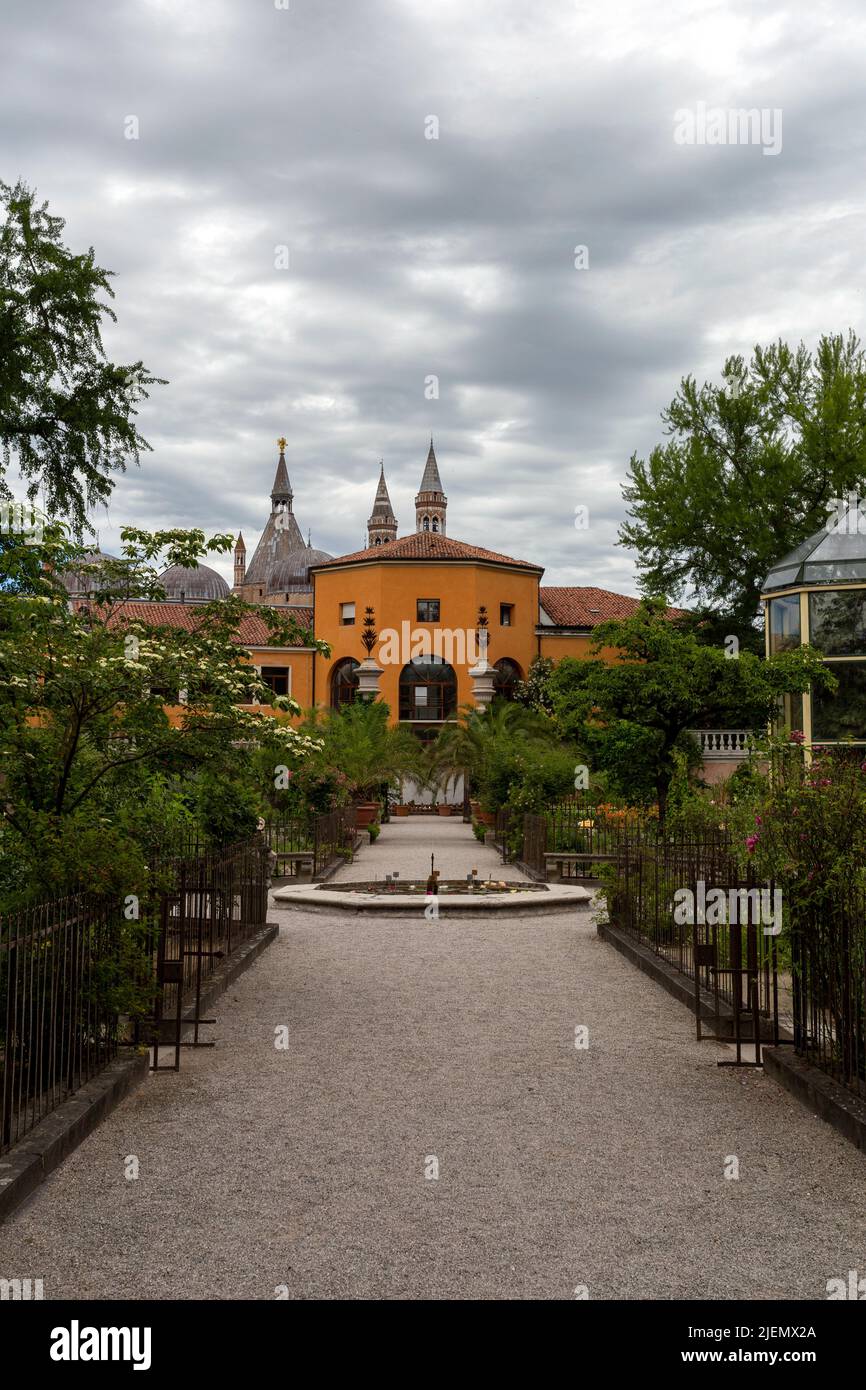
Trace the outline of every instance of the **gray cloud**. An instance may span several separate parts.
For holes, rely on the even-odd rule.
[[[9,0],[5,10],[0,173],[25,177],[67,222],[66,239],[116,271],[118,325],[105,336],[120,360],[142,358],[172,384],[155,391],[140,420],[155,451],[118,482],[108,515],[93,518],[108,549],[123,521],[237,530],[254,540],[264,521],[278,435],[285,432],[298,521],[332,554],[359,546],[382,455],[402,531],[412,528],[412,504],[432,431],[449,500],[449,532],[547,565],[547,583],[595,583],[634,592],[632,557],[615,543],[628,459],[660,439],[659,414],[685,372],[718,377],[725,356],[777,335],[811,341],[821,332],[861,326],[862,25],[855,5],[764,7],[676,0],[664,13],[637,0],[590,4],[392,0],[291,0],[290,9],[224,0],[194,6],[149,0],[130,6]],[[781,108],[784,148],[774,159],[754,147],[677,146],[673,112],[696,103]],[[574,270],[575,245],[589,246],[590,270]],[[573,529],[576,505],[590,507],[590,529]],[[424,399],[424,378],[439,376],[440,400]],[[289,246],[290,269],[275,270],[275,246]],[[440,139],[424,140],[426,116],[438,116]],[[124,139],[124,119],[138,117],[140,139]]]

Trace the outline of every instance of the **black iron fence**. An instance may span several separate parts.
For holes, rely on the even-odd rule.
[[[308,869],[311,876],[314,857],[314,817],[272,815],[266,818],[263,830],[264,839],[273,857],[274,877],[300,877]]]
[[[778,996],[777,941],[782,928],[781,902],[772,883],[759,883],[749,871],[741,868],[728,834],[714,831],[687,837],[646,825],[622,830],[617,844],[607,902],[612,922],[695,983],[698,1034],[701,1038],[701,990],[719,1029],[724,1010],[740,1060],[741,1042],[765,1037],[778,1042]]]
[[[494,842],[504,858],[517,859],[533,878],[544,879],[554,875],[562,879],[597,876],[597,868],[602,863],[616,861],[625,834],[642,824],[654,825],[639,811],[621,811],[616,808],[598,804],[588,796],[577,795],[552,804],[541,813],[517,815],[508,805],[497,811]]]
[[[714,886],[739,884],[742,873],[733,855],[731,841],[723,831],[689,838],[662,833],[654,826],[622,828],[615,845],[615,881],[610,896],[610,908],[617,925],[685,974],[692,976],[694,971],[693,934],[689,922],[675,922],[675,894],[684,888],[694,889],[698,883]]]
[[[546,816],[528,813],[523,818],[521,865],[531,877],[542,880],[547,876],[545,853],[547,846],[547,827]]]
[[[496,813],[493,835],[493,844],[499,852],[503,862],[510,862],[515,856],[512,837],[517,818],[509,806],[501,807]]]
[[[62,897],[0,918],[0,1153],[7,1149],[116,1057],[119,1039],[151,1045],[172,1041],[177,1065],[182,1031],[190,1024],[198,1043],[203,985],[225,957],[266,923],[270,854],[262,835],[240,844],[191,853],[191,843],[184,841],[182,855],[151,857],[151,889],[118,901],[86,894]]]
[[[866,1097],[866,893],[852,884],[820,900],[801,905],[792,904],[790,935],[795,1049],[799,1054],[860,1097]]]
[[[193,858],[179,858],[155,865],[162,887],[145,902],[142,917],[142,992],[152,1006],[133,1021],[135,1041],[154,1046],[154,1068],[160,1068],[159,1045],[169,1043],[174,1050],[173,1069],[178,1069],[184,1029],[192,1027],[191,1045],[201,1045],[200,1027],[213,1021],[201,1017],[202,988],[224,959],[266,924],[271,857],[264,835],[250,840],[204,852]]]
[[[563,800],[551,806],[545,813],[548,852],[562,852],[585,856],[592,860],[616,851],[624,830],[630,823],[628,817],[635,818],[640,813],[621,811],[597,804],[587,796],[575,796]]]
[[[0,919],[0,1153],[26,1134],[35,1124],[106,1065],[116,1054],[118,1029],[111,991],[122,919],[120,908],[82,894],[46,903]]]
[[[328,813],[317,815],[314,824],[313,844],[314,856],[314,877],[322,875],[336,859],[351,857],[356,835],[356,810],[354,806],[339,807]]]
[[[273,856],[273,869],[275,877],[320,877],[339,859],[351,856],[357,832],[355,806],[339,807],[331,812],[296,817],[277,815],[266,818],[262,833],[266,843]]]

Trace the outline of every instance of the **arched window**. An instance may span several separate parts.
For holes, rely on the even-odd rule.
[[[430,520],[429,516],[424,515],[422,522],[422,526],[424,531],[429,531],[430,527]]]
[[[433,532],[438,532],[439,528],[439,522],[437,517],[433,517],[432,522],[432,526],[431,528]]]
[[[399,682],[399,716],[402,721],[436,722],[448,719],[455,713],[457,702],[457,681],[454,669],[440,657],[432,656],[413,661],[402,669]]]
[[[336,709],[354,701],[358,685],[357,669],[360,663],[353,658],[343,658],[336,663],[332,670],[330,679],[331,695],[331,706]]]
[[[514,700],[515,696],[517,683],[523,679],[523,674],[519,665],[513,660],[509,658],[501,658],[493,665],[496,673],[494,680],[494,690],[496,694],[507,700]]]

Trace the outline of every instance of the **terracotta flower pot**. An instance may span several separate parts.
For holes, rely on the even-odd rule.
[[[357,828],[364,828],[377,819],[379,811],[378,803],[360,803],[356,804],[356,824]]]
[[[451,807],[447,804],[440,804],[437,808],[438,814],[441,816],[450,816],[451,812]]]
[[[408,805],[401,804],[399,805],[391,806],[392,814],[399,816],[405,817],[410,814],[410,809]]]
[[[475,818],[483,825],[491,827],[495,827],[496,821],[495,813],[486,812],[479,810]]]

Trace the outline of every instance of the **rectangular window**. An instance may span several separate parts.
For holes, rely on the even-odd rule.
[[[291,691],[291,667],[274,667],[262,666],[261,671],[262,683],[270,689],[274,695],[289,695]]]
[[[866,741],[866,663],[832,662],[827,665],[839,682],[838,690],[833,694],[813,688],[812,699],[812,742],[830,742],[852,740],[859,742]]]
[[[803,731],[803,694],[797,693],[778,697],[778,709],[777,714],[773,721],[773,726],[775,734],[781,734],[787,731]]]
[[[416,617],[417,621],[422,622],[438,622],[440,618],[440,599],[418,599]]]
[[[341,625],[355,625],[355,604],[353,603],[341,603],[340,608],[340,621]]]
[[[500,625],[504,627],[509,627],[513,625],[513,618],[514,606],[511,604],[503,604],[500,604]]]
[[[770,639],[770,655],[792,650],[800,645],[800,604],[799,595],[793,595],[771,600],[769,607]]]
[[[810,643],[827,656],[856,655],[866,655],[866,593],[862,590],[815,592],[809,594]]]

